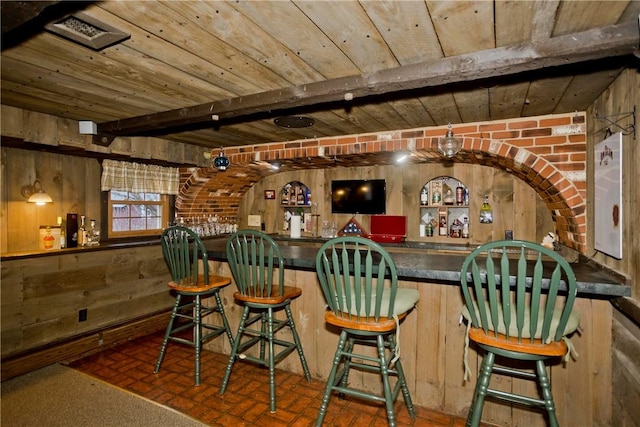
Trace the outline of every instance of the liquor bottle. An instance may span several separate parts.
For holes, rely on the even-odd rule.
[[[465,216],[463,219],[463,224],[461,236],[463,238],[469,238],[469,229],[468,218]]]
[[[302,186],[298,188],[300,189],[299,190],[297,196],[297,205],[301,206],[304,205],[305,205],[305,192]]]
[[[442,236],[447,236],[447,218],[446,214],[440,214],[439,219],[439,235]]]
[[[462,186],[458,185],[456,188],[456,205],[460,206],[463,205],[464,201],[464,189]]]
[[[483,201],[483,203],[480,210],[480,223],[486,224],[491,223],[493,222],[492,209],[489,203],[489,196],[485,194]]]
[[[285,187],[282,192],[281,199],[281,204],[284,205],[288,205],[289,203],[289,191],[288,187]]]
[[[429,199],[427,187],[423,187],[420,197],[421,204],[423,205],[427,205]]]
[[[90,226],[89,233],[90,237],[88,240],[90,241],[91,245],[99,245],[100,235],[100,231],[97,229],[96,224],[96,220],[91,218],[90,222]]]
[[[431,221],[431,219],[428,220],[426,224],[426,236],[428,237],[432,237],[433,235],[433,227]]]
[[[89,243],[87,242],[88,238],[87,229],[85,223],[85,216],[81,214],[81,224],[78,230],[78,246],[85,246]]]
[[[432,204],[437,205],[441,204],[442,197],[440,189],[440,185],[439,183],[435,183],[433,192],[432,197]]]
[[[448,189],[445,195],[444,200],[444,204],[447,205],[453,205],[454,203],[454,197],[452,192],[451,189]]]

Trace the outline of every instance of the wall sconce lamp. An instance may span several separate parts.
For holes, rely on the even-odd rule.
[[[398,152],[394,157],[395,163],[398,164],[403,164],[407,162],[411,156],[412,155],[408,152]]]
[[[279,170],[282,166],[281,162],[277,161],[275,161],[270,164],[272,169],[275,170]]]
[[[52,203],[53,201],[50,195],[49,195],[43,190],[42,185],[39,180],[35,180],[33,185],[26,185],[22,187],[21,192],[23,197],[27,198],[27,202],[31,203],[35,203],[37,205],[44,205],[48,203]]]
[[[438,142],[438,150],[441,155],[445,157],[450,158],[456,155],[460,151],[462,147],[462,143],[459,139],[454,136],[451,123],[449,123],[447,132],[445,137],[440,139]]]
[[[218,155],[213,161],[213,166],[215,166],[218,170],[222,171],[226,171],[226,170],[230,164],[230,162],[228,158],[224,155],[222,147]]]

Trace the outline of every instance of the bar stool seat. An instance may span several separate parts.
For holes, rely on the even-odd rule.
[[[159,372],[166,353],[169,341],[177,342],[183,344],[193,346],[195,350],[195,386],[200,385],[200,356],[203,344],[221,335],[226,334],[232,346],[234,341],[219,293],[221,289],[231,284],[231,278],[209,274],[207,252],[200,238],[191,230],[185,227],[176,226],[165,229],[161,238],[163,254],[172,275],[172,279],[168,284],[169,288],[176,294],[176,299],[166,331],[159,356],[155,366],[154,373]],[[222,325],[208,323],[203,320],[215,312],[219,313]],[[216,304],[207,305],[203,304],[203,299],[212,297]]]
[[[226,246],[227,259],[238,290],[234,294],[235,301],[244,306],[243,311],[220,391],[223,395],[229,382],[234,364],[238,360],[249,361],[269,369],[270,412],[276,412],[275,364],[297,349],[306,380],[312,381],[290,306],[291,301],[302,294],[302,289],[284,285],[284,259],[276,242],[266,234],[253,230],[241,230],[229,236]],[[281,335],[276,334],[284,328],[289,328],[293,341],[287,340]],[[286,313],[284,319],[275,318],[275,313],[282,310]],[[246,352],[255,346],[260,347],[258,352]]]

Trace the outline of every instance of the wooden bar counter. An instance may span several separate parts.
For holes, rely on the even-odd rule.
[[[401,324],[400,333],[401,354],[414,404],[465,416],[471,401],[475,377],[465,384],[463,380],[463,359],[465,327],[460,321],[462,300],[459,289],[460,267],[470,247],[406,243],[386,246],[396,262],[400,278],[399,286],[418,289],[421,295],[418,305]],[[629,294],[630,288],[623,281],[588,264],[580,262],[572,264],[578,278],[579,292],[575,307],[581,312],[583,334],[574,334],[571,339],[579,355],[577,359],[555,364],[551,369],[552,386],[561,425],[607,425],[610,419],[611,341],[612,308],[608,298]],[[324,321],[325,303],[315,274],[315,255],[322,239],[300,239],[278,238],[285,260],[285,280],[287,285],[298,286],[303,290],[302,296],[291,303],[311,373],[315,378],[326,379],[338,340],[338,331],[328,329]],[[503,425],[545,426],[543,414],[528,410],[487,402],[482,421]],[[210,263],[216,274],[231,275],[224,251],[224,239],[206,241]],[[230,286],[223,291],[228,316],[233,328],[237,327],[241,309],[233,300],[234,287]],[[524,380],[513,380],[497,377],[492,384],[501,389],[526,390],[536,386]],[[368,388],[379,387],[378,379],[361,374],[351,376],[350,380]],[[297,359],[290,357],[279,364],[279,368],[301,373]],[[469,361],[474,376],[481,360],[475,347],[469,349]],[[216,340],[207,345],[211,350],[228,353],[228,342]]]
[[[2,379],[85,352],[94,351],[105,345],[164,328],[173,300],[166,285],[170,277],[157,240],[127,244],[103,245],[95,248],[13,254],[2,254]],[[421,302],[400,325],[400,348],[414,403],[453,414],[465,415],[470,404],[475,378],[466,384],[463,380],[463,359],[465,328],[460,322],[462,300],[459,289],[459,269],[470,246],[415,243],[386,245],[396,261],[401,280],[398,286],[419,289]],[[609,299],[630,294],[629,284],[586,263],[572,263],[578,280],[579,292],[575,307],[581,311],[583,333],[571,338],[579,354],[578,359],[554,365],[550,371],[560,424],[569,426],[606,425],[611,424],[612,342],[612,306]],[[325,303],[315,274],[315,255],[323,239],[277,237],[286,260],[285,284],[300,287],[304,293],[291,304],[312,375],[320,380],[326,378],[338,339],[338,332],[327,328],[324,319]],[[544,417],[538,413],[487,402],[482,420],[500,425],[544,426]],[[231,277],[224,250],[226,237],[205,238],[213,273]],[[233,301],[234,285],[221,291],[232,328],[237,328],[242,308]],[[494,382],[504,389],[527,389],[531,384],[498,378]],[[282,361],[277,367],[299,373],[299,363],[294,355]],[[377,387],[379,380],[353,374],[349,379],[370,388]],[[209,349],[229,354],[227,340],[217,339],[208,344]],[[472,371],[476,372],[480,359],[472,346],[469,359]],[[79,321],[79,310],[88,309],[87,321]]]

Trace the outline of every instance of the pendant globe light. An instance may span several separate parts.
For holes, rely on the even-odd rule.
[[[462,143],[459,139],[454,136],[451,123],[449,123],[447,132],[445,137],[440,139],[438,142],[438,150],[441,155],[448,158],[452,158],[454,156],[460,151],[462,147]]]
[[[221,171],[225,171],[228,167],[230,163],[229,159],[225,156],[222,149],[221,148],[219,155],[214,159],[213,164],[217,169]]]

